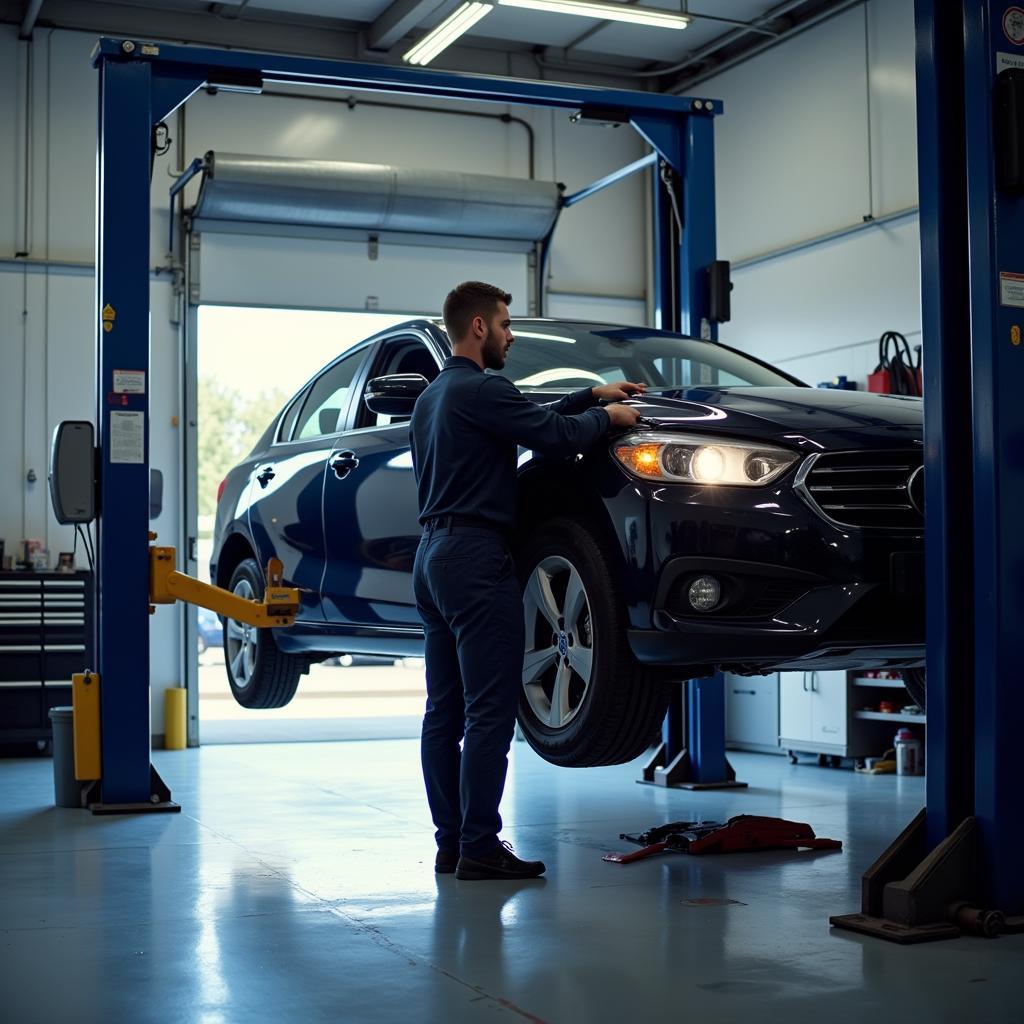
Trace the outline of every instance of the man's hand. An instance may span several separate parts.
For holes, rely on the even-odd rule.
[[[640,412],[632,406],[616,403],[603,407],[610,417],[612,428],[627,428],[635,425],[640,418]]]
[[[599,386],[592,389],[592,393],[597,401],[604,401],[617,402],[637,395],[641,396],[645,393],[647,385],[640,383],[618,382]]]

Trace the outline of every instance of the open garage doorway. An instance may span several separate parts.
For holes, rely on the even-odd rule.
[[[196,525],[198,576],[208,582],[215,508],[220,484],[229,470],[250,452],[272,419],[309,378],[351,345],[414,314],[402,315],[216,305],[200,305],[197,318],[197,521]],[[229,689],[220,620],[214,613],[198,609],[198,709],[201,743],[398,738],[418,735],[426,695],[422,659],[381,659],[339,652],[339,657],[311,667],[288,706],[272,710],[249,710],[237,704]]]

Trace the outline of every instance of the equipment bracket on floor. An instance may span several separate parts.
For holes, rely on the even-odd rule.
[[[979,907],[977,821],[973,818],[966,818],[949,837],[930,852],[926,853],[926,812],[922,811],[862,877],[862,913],[830,917],[830,922],[834,927],[858,932],[901,944],[914,944],[954,937],[967,933],[991,938],[1001,933],[1024,930],[1024,918],[1005,918],[1002,912]]]
[[[686,681],[679,686],[673,695],[663,726],[662,741],[649,750],[638,782],[667,788],[702,789],[745,788],[748,783],[737,781],[735,771],[725,755],[725,696],[723,676],[719,673],[711,677]]]
[[[150,796],[148,801],[139,801],[120,803],[103,802],[101,794],[102,790],[102,780],[97,780],[83,791],[83,805],[95,815],[136,814],[141,813],[179,813],[182,807],[171,799],[171,792],[153,765],[150,765]]]

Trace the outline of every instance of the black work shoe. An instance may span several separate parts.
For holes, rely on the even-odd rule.
[[[455,872],[458,863],[460,858],[458,851],[438,849],[435,860],[435,872],[439,874],[449,874]]]
[[[545,872],[545,863],[538,861],[524,861],[515,856],[509,843],[504,841],[489,854],[475,858],[461,856],[455,871],[457,879],[472,880],[528,879],[538,877]]]

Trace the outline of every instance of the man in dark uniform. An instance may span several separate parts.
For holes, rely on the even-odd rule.
[[[425,627],[427,702],[422,731],[421,760],[437,844],[436,871],[474,880],[536,877],[545,871],[543,863],[520,860],[498,836],[501,826],[499,811],[522,676],[524,621],[521,595],[508,543],[514,518],[518,444],[552,457],[567,457],[590,448],[613,427],[629,427],[639,419],[636,410],[617,401],[642,392],[643,384],[611,384],[570,394],[548,407],[531,402],[505,377],[483,371],[503,369],[512,338],[508,307],[512,297],[496,286],[466,281],[446,296],[443,318],[454,350],[441,372],[418,399],[411,424],[412,452],[424,533],[415,559],[414,582],[417,607]],[[616,402],[599,408],[600,400]]]

